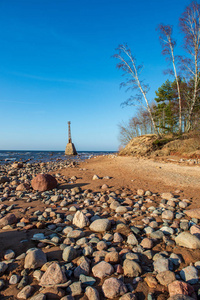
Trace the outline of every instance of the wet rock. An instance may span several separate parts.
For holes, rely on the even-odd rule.
[[[195,236],[191,234],[188,232],[183,232],[179,234],[175,239],[175,241],[177,245],[192,249],[199,249],[200,247],[200,239],[199,239]]]
[[[33,189],[41,192],[53,189],[57,187],[57,181],[54,177],[49,174],[38,174],[37,176],[32,179],[31,184]]]
[[[28,253],[25,258],[24,267],[26,269],[35,269],[40,267],[44,265],[47,261],[46,254],[40,249],[35,249],[32,251],[28,252]]]
[[[54,262],[48,267],[46,271],[43,275],[40,281],[40,285],[43,286],[58,284],[63,283],[67,281],[66,277],[63,271],[58,263]]]
[[[96,232],[103,232],[109,230],[111,228],[111,224],[110,220],[106,219],[98,219],[94,221],[90,224],[90,230]]]
[[[125,284],[120,280],[116,278],[110,278],[105,280],[102,286],[102,289],[105,297],[111,299],[118,297],[126,293],[127,292],[127,288]]]
[[[101,262],[97,264],[92,268],[92,272],[94,276],[99,278],[101,279],[114,273],[114,269],[111,264],[108,263],[104,261]]]

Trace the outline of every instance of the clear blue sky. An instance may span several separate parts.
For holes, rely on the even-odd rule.
[[[127,43],[136,57],[138,62],[145,64],[142,76],[150,86],[149,99],[153,99],[158,88],[167,78],[162,72],[167,66],[165,59],[161,54],[161,48],[158,37],[158,33],[155,29],[159,23],[170,24],[174,25],[174,35],[180,46],[176,48],[177,54],[181,51],[182,37],[178,28],[178,19],[185,8],[191,1],[185,0],[59,0],[0,0],[0,150],[64,150],[67,142],[67,123],[70,119],[72,126],[72,139],[78,151],[85,150],[118,150],[118,124],[133,116],[136,108],[132,107],[121,108],[120,104],[128,98],[129,94],[118,86],[123,79],[120,71],[116,69],[116,60],[111,57],[120,43]]]

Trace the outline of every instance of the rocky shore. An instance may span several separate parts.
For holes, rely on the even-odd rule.
[[[17,163],[0,166],[0,175],[0,299],[29,299],[33,300],[54,299],[68,300],[73,299],[97,300],[102,299],[119,299],[124,300],[135,299],[184,300],[198,299],[200,292],[200,228],[199,223],[200,209],[194,206],[192,197],[185,198],[181,189],[170,191],[161,186],[156,190],[154,186],[145,190],[142,184],[131,189],[121,177],[121,184],[114,181],[114,175],[106,167],[98,173],[89,160],[81,165],[75,162],[62,161],[37,164],[25,163]],[[116,155],[111,155],[107,158],[106,165],[111,165],[113,160],[117,159]]]

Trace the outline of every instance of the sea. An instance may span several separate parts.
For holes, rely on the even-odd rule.
[[[64,151],[11,151],[3,150],[1,151],[0,152],[0,165],[5,164],[9,164],[15,161],[20,162],[25,162],[36,163],[52,161],[67,160],[80,161],[88,159],[94,156],[113,154],[117,152],[111,151],[82,151],[78,152],[78,155],[74,156],[69,156],[65,155]]]

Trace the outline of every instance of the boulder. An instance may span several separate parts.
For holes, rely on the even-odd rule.
[[[57,187],[57,181],[54,177],[49,174],[38,174],[37,176],[32,179],[31,184],[33,189],[41,192],[53,189]]]

